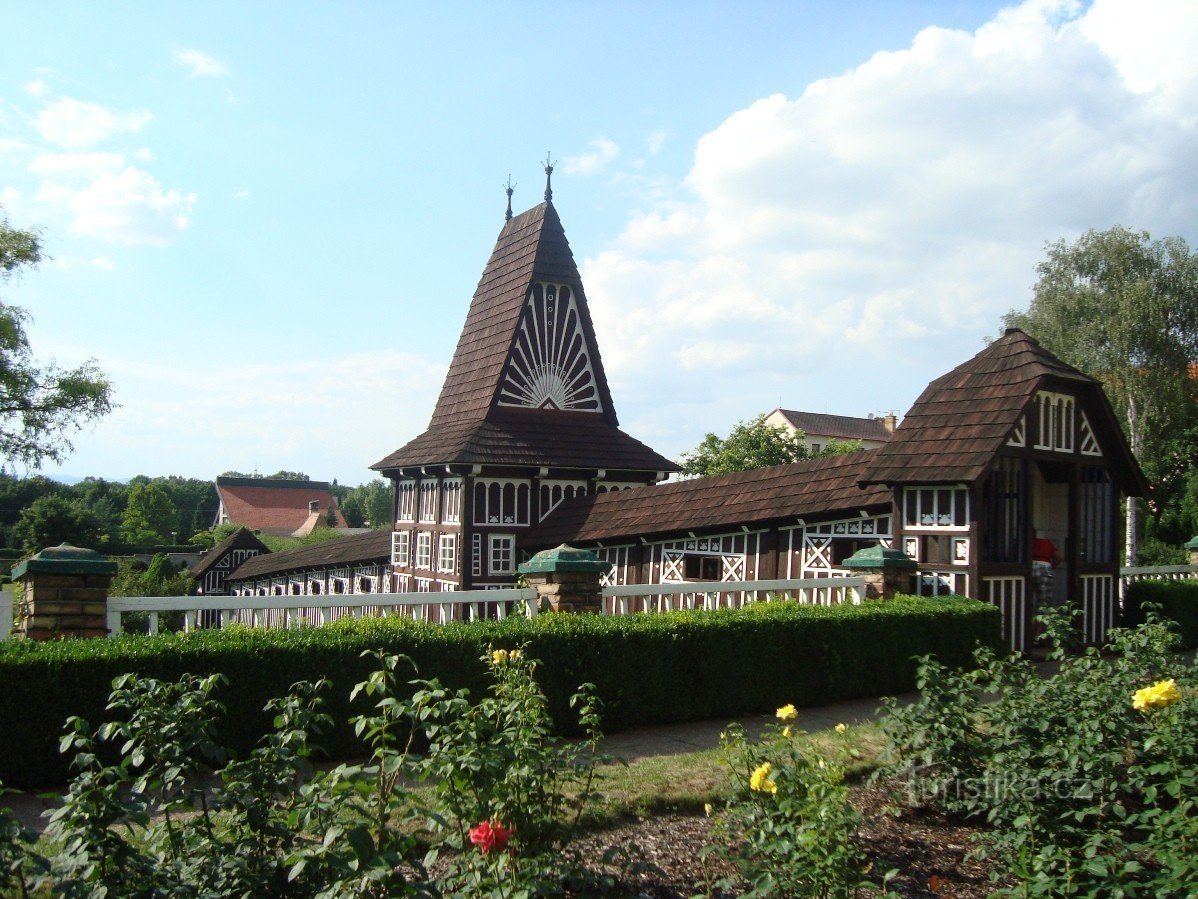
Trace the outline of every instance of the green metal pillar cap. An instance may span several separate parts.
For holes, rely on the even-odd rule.
[[[555,548],[536,553],[528,562],[518,565],[518,573],[525,574],[563,572],[591,572],[606,573],[613,567],[612,563],[601,560],[592,551],[574,548],[564,544]]]
[[[28,559],[20,562],[12,568],[11,578],[14,582],[30,574],[39,573],[68,575],[72,574],[89,575],[114,575],[117,570],[117,563],[109,561],[101,554],[96,551],[63,543],[58,546],[44,549]]]
[[[1185,545],[1184,543],[1184,548],[1188,550],[1198,550],[1198,536],[1193,536]]]
[[[859,550],[842,563],[843,567],[851,569],[882,569],[886,568],[911,570],[917,567],[916,562],[898,549],[884,547],[880,544]]]

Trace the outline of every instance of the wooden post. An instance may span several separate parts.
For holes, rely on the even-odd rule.
[[[574,613],[602,613],[601,576],[611,570],[613,564],[600,560],[592,551],[579,549],[563,544],[556,548],[537,553],[529,561],[518,566],[519,573],[525,577],[529,585],[537,590],[539,604],[550,611]]]
[[[56,639],[66,637],[108,637],[107,614],[108,589],[118,566],[97,552],[65,544],[45,549],[12,568],[12,580],[18,587],[15,598],[19,610],[14,630],[18,637],[36,640]]]
[[[855,573],[866,577],[865,591],[867,599],[891,599],[897,594],[909,593],[911,588],[911,577],[917,564],[900,550],[884,547],[879,544],[858,551],[844,561],[842,565]]]

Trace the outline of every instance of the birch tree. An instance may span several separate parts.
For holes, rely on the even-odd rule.
[[[1152,240],[1148,233],[1116,226],[1104,231],[1090,230],[1072,243],[1060,240],[1047,246],[1047,256],[1038,266],[1031,304],[1026,313],[1013,310],[1004,315],[1005,326],[1021,328],[1066,362],[1100,379],[1122,423],[1133,454],[1143,463],[1177,420],[1187,419],[1188,405],[1198,400],[1198,382],[1189,376],[1189,366],[1198,359],[1198,261],[1180,237]],[[1125,551],[1129,565],[1134,562],[1139,526],[1137,501],[1127,502]]]

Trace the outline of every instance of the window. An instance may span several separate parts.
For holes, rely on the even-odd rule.
[[[419,520],[423,522],[434,523],[436,519],[437,507],[437,483],[435,479],[420,481],[420,497]]]
[[[489,570],[490,574],[511,574],[514,570],[514,537],[509,535],[490,535],[490,559]]]
[[[1023,459],[1003,458],[998,460],[983,487],[984,506],[983,537],[983,561],[999,563],[1023,563],[1027,561],[1026,529],[1027,525],[1027,469]]]
[[[398,481],[396,487],[397,495],[398,521],[411,522],[415,520],[415,482],[411,480]]]
[[[684,558],[684,569],[683,573],[684,579],[688,581],[709,582],[720,581],[722,576],[721,556],[704,556],[687,554]]]
[[[568,481],[543,481],[540,486],[540,492],[539,515],[542,520],[558,505],[564,500],[579,496],[586,495],[587,485],[585,481],[572,482]]]
[[[459,523],[460,519],[462,484],[461,479],[445,479],[442,484],[441,501],[441,521],[445,523]]]
[[[425,531],[417,532],[416,553],[416,562],[414,567],[422,569],[427,569],[431,568],[431,555],[432,533]]]
[[[456,572],[456,534],[440,534],[438,545],[438,571],[452,573]]]
[[[964,488],[907,488],[904,495],[905,503],[905,518],[907,529],[967,529],[969,524],[969,501],[968,490]]]
[[[1093,466],[1082,466],[1080,470],[1080,554],[1082,561],[1090,563],[1112,563],[1115,559],[1114,523],[1116,511],[1118,507],[1116,494],[1108,472],[1104,469]]]
[[[483,571],[483,560],[482,535],[475,532],[472,536],[472,547],[471,570],[473,576],[478,577],[482,575]]]
[[[1074,423],[1075,399],[1070,395],[1039,391],[1036,396],[1036,406],[1038,429],[1034,448],[1069,452],[1074,450]]]
[[[499,524],[525,526],[529,524],[529,513],[531,489],[528,481],[500,480],[475,481],[473,518],[475,524]]]
[[[408,567],[409,561],[410,531],[397,531],[392,534],[392,563],[398,567]]]

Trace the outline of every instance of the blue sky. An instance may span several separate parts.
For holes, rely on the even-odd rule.
[[[581,268],[622,426],[669,456],[773,406],[858,415],[907,408],[927,382],[977,351],[1008,308],[1025,306],[1045,242],[1118,223],[1194,242],[1198,215],[1198,4],[1171,0],[1036,1],[1008,7],[993,3],[185,4],[7,4],[0,18],[7,39],[0,63],[0,205],[13,225],[41,227],[50,261],[4,288],[5,300],[31,310],[34,352],[68,365],[92,357],[113,379],[120,410],[76,439],[76,453],[56,473],[124,478],[139,473],[212,477],[224,470],[294,470],[354,484],[370,476],[366,467],[424,429],[479,275],[502,223],[504,179],[515,181],[517,211],[541,200],[545,151],[553,151],[555,200]]]

